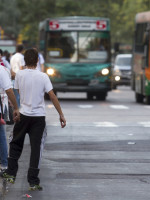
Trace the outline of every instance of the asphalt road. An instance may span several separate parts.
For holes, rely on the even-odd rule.
[[[136,104],[134,94],[129,87],[122,86],[115,90],[109,92],[106,101],[96,101],[98,100],[88,101],[85,93],[59,93],[58,96],[67,121],[67,127],[63,129],[60,127],[58,115],[51,102],[46,100],[47,124],[48,134],[42,161],[40,176],[41,180],[41,184],[45,189],[40,192],[29,192],[26,177],[28,167],[30,147],[29,147],[28,136],[25,144],[23,154],[20,160],[18,176],[15,184],[10,187],[6,195],[3,199],[12,200],[22,199],[24,194],[30,194],[34,200],[149,200],[150,196],[150,107],[145,104]],[[7,129],[8,135],[12,128],[10,125]]]

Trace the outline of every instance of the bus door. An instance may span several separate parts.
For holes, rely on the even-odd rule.
[[[150,25],[148,22],[146,30],[144,33],[143,41],[144,45],[144,55],[142,61],[142,67],[144,71],[143,76],[143,87],[144,95],[146,95],[146,97],[150,98],[150,90],[149,92],[150,84],[150,58],[149,60],[150,56],[150,50],[149,52],[150,48]]]

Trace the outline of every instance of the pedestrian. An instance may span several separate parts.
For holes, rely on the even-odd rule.
[[[6,67],[7,69],[11,70],[11,68],[10,64],[6,59],[6,57],[5,57],[3,52],[1,48],[0,50],[0,63]]]
[[[9,64],[10,62],[10,54],[6,49],[3,53],[3,55],[4,59],[8,61]]]
[[[8,99],[7,94],[6,94],[4,89],[2,88],[0,88],[0,104],[1,102],[0,106],[2,107],[1,110],[3,114],[4,112],[3,119],[1,115],[0,119],[0,123],[3,129],[3,133],[2,136],[5,136],[1,139],[2,143],[2,147],[1,150],[2,150],[0,154],[0,161],[1,165],[0,170],[1,171],[7,168],[8,163],[7,160],[8,155],[7,150],[6,133],[5,124],[6,124],[5,122],[8,118],[9,120],[9,112]],[[4,62],[6,61],[2,59],[3,57],[3,52],[0,48],[0,67],[4,68],[7,72],[9,76],[10,79],[10,71],[7,67],[7,62]]]
[[[39,51],[38,56],[38,58],[37,69],[42,72],[44,72],[44,65],[45,61],[43,56]]]
[[[10,79],[7,72],[1,64],[0,67],[0,90],[4,90],[8,96],[8,97],[11,101],[14,107],[14,121],[19,120],[19,116],[20,116],[16,101],[12,88],[11,80]],[[1,172],[3,172],[3,170],[7,168],[7,144],[4,125],[3,123],[0,123],[0,150],[1,168]],[[3,112],[3,108],[1,100],[1,96],[0,98],[0,115],[3,120],[4,120]]]
[[[45,61],[43,56],[39,51],[37,47],[35,45],[34,50],[35,48],[38,52],[38,60],[37,67],[36,67],[39,71],[44,72],[44,65]]]
[[[20,45],[18,45],[16,49],[16,53],[11,57],[10,62],[11,68],[11,72],[12,80],[14,80],[16,75],[16,73],[20,70],[24,69],[25,64],[24,59],[24,57],[22,53],[23,53],[24,47],[21,43]],[[15,94],[18,105],[19,108],[20,106],[20,98],[17,90],[15,89],[12,90],[14,90],[14,94]],[[14,89],[14,81],[13,82],[13,87]]]
[[[59,114],[61,126],[63,129],[66,125],[66,121],[62,112],[59,102],[52,89],[53,89],[51,82],[47,74],[43,73],[36,69],[36,67],[38,60],[38,53],[36,49],[28,49],[25,53],[24,57],[26,65],[26,69],[18,71],[16,75],[15,82],[15,89],[18,89],[20,94],[20,101],[21,105],[20,112],[20,121],[14,125],[13,134],[13,138],[10,144],[9,154],[8,161],[8,169],[3,173],[3,177],[8,178],[6,179],[14,184],[18,169],[18,160],[20,157],[22,152],[25,136],[28,132],[30,140],[31,148],[30,162],[27,177],[29,184],[29,190],[42,190],[42,187],[40,185],[40,180],[38,176],[40,169],[40,165],[41,155],[43,147],[44,142],[43,137],[44,137],[45,121],[45,110],[44,95],[46,91],[49,94],[50,98],[56,109]]]

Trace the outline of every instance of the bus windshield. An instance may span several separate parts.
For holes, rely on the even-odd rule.
[[[83,63],[90,62],[94,63],[96,62],[103,63],[108,62],[109,57],[110,45],[110,39],[109,32],[91,31],[90,32],[86,31],[81,31],[77,32],[73,31],[65,31],[57,32],[59,31],[48,32],[48,37],[47,45],[48,43],[47,50],[47,57],[49,61],[55,63],[68,62],[79,62]]]

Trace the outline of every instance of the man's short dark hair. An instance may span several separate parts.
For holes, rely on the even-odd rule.
[[[1,48],[0,51],[0,55],[3,56],[3,52]]]
[[[38,51],[37,50],[32,48],[33,49],[29,49],[25,51],[24,58],[26,66],[35,66],[36,67],[38,60]]]
[[[24,47],[21,43],[20,45],[17,45],[16,50],[16,51],[20,53],[21,52],[23,51]]]

